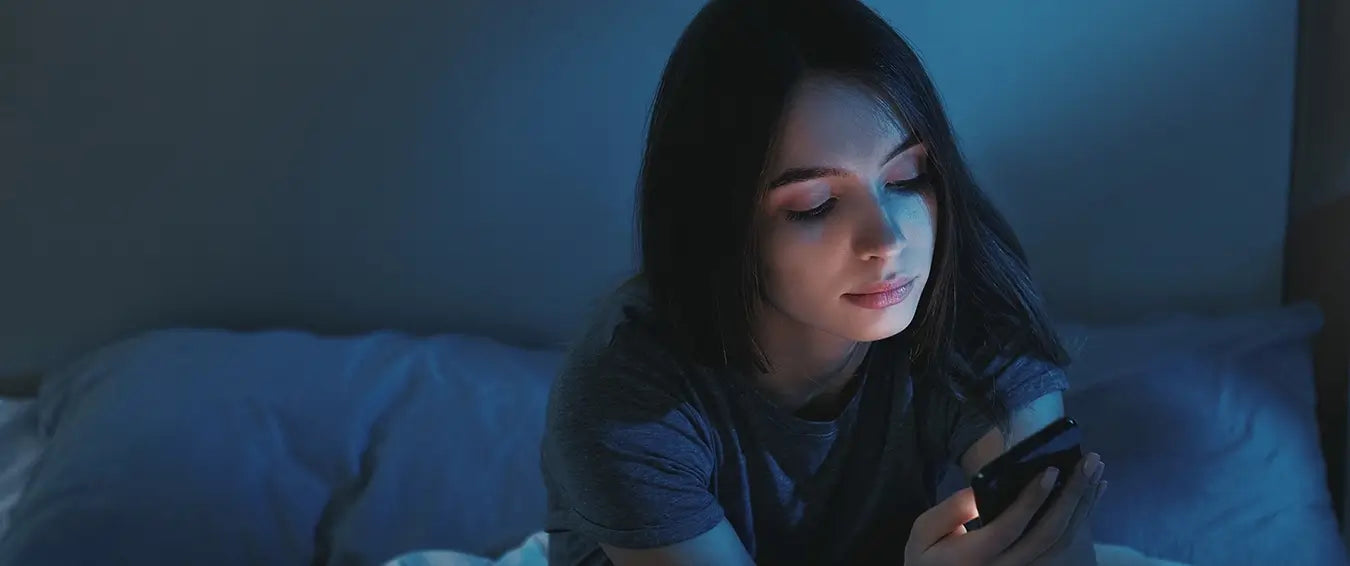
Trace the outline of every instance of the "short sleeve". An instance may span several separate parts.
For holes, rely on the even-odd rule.
[[[573,531],[597,542],[623,548],[654,548],[689,540],[715,527],[725,516],[711,489],[715,461],[707,423],[679,393],[678,378],[602,361],[566,371],[555,385],[548,408],[548,427],[542,447],[542,463],[550,494],[549,531]]]
[[[1048,362],[1024,356],[1014,361],[995,376],[996,389],[1010,412],[1014,412],[1047,394],[1066,390],[1069,386],[1066,374],[1061,367]],[[972,404],[959,402],[953,398],[949,404],[951,415],[947,447],[949,458],[956,461],[994,426],[993,421]]]

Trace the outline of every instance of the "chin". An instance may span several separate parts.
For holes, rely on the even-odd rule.
[[[915,311],[913,307],[903,303],[876,313],[869,317],[859,317],[851,327],[852,332],[847,333],[848,338],[862,342],[873,342],[883,340],[894,336],[906,330],[914,319]]]

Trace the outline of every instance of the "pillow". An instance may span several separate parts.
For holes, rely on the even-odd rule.
[[[1322,323],[1316,307],[1301,306],[1223,318],[1185,316],[1121,327],[1066,325],[1061,332],[1077,356],[1069,371],[1072,386],[1065,398],[1067,413],[1078,417],[1087,447],[1104,455],[1110,487],[1094,512],[1093,529],[1095,540],[1128,546],[1157,557],[1194,564],[1303,564],[1336,565],[1348,563],[1326,487],[1324,460],[1318,443],[1310,342]]]
[[[49,439],[27,491],[14,509],[12,529],[0,543],[0,564],[154,563],[232,564],[379,564],[413,548],[456,548],[488,556],[507,549],[541,527],[545,500],[537,454],[548,387],[560,363],[560,353],[525,350],[470,336],[411,337],[387,332],[352,338],[322,338],[295,332],[237,333],[197,330],[153,332],[104,348],[49,376],[37,398],[41,430]]]
[[[31,471],[43,449],[42,443],[37,432],[37,417],[34,408],[35,402],[29,399],[0,398],[0,446],[6,447],[0,453],[0,539],[9,528],[11,510],[17,502],[31,475]]]

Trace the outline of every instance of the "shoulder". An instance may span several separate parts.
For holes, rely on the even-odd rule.
[[[1015,411],[1048,394],[1061,392],[1070,386],[1064,368],[1059,365],[1037,357],[1029,356],[1020,356],[1013,358],[998,358],[986,371],[985,375],[994,381],[993,385],[1009,410]]]
[[[1060,365],[1033,355],[1001,356],[980,364],[968,372],[977,376],[978,385],[985,389],[992,389],[1011,410],[1047,394],[1068,389],[1069,383],[1065,369]],[[946,379],[932,379],[935,375],[929,374],[923,380],[923,392],[940,400],[962,405],[976,401],[972,399],[963,399],[955,393],[952,383],[955,377],[949,374]],[[940,376],[944,373],[939,371],[936,375]]]
[[[552,401],[565,404],[615,402],[646,404],[667,402],[687,396],[687,381],[692,368],[671,349],[649,307],[644,283],[640,277],[633,277],[604,300],[579,339],[570,347],[554,387]]]
[[[990,363],[983,364],[978,374],[984,382],[983,390],[991,390],[1014,423],[1026,421],[1029,416],[1043,418],[1054,412],[1062,413],[1061,392],[1069,387],[1064,367],[1036,356],[998,357]],[[948,457],[958,458],[966,454],[975,443],[996,427],[989,398],[957,395],[949,385],[944,383],[930,383],[925,392],[934,400],[935,412],[929,416],[933,421],[931,431],[937,435],[932,441],[945,444]],[[1058,411],[1049,411],[1052,405]]]
[[[671,349],[658,321],[651,318],[639,278],[628,282],[605,301],[580,339],[571,347],[550,395],[547,412],[547,441],[589,452],[597,446],[580,447],[596,443],[652,441],[671,435],[710,446],[713,432],[704,411],[707,390],[696,382],[701,374]],[[707,446],[683,446],[684,450],[703,449]]]
[[[651,548],[680,542],[711,529],[723,517],[710,488],[717,463],[717,436],[691,381],[690,367],[680,362],[664,344],[659,330],[643,317],[640,301],[618,300],[604,306],[582,339],[573,346],[550,395],[541,458],[552,507],[549,521],[553,528],[581,533],[589,540],[622,548]]]

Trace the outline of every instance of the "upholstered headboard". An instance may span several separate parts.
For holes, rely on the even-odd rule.
[[[1316,367],[1319,423],[1322,433],[1322,447],[1328,462],[1328,475],[1335,480],[1330,487],[1344,526],[1345,497],[1350,491],[1350,468],[1346,460],[1350,452],[1350,440],[1347,436],[1347,405],[1350,401],[1350,195],[1330,203],[1318,205],[1292,217],[1287,250],[1288,280],[1287,293],[1292,300],[1316,300],[1324,310],[1325,324],[1316,347]]]
[[[599,294],[632,268],[632,197],[646,114],[665,56],[701,2],[410,2],[393,7],[349,0],[324,4],[249,0],[213,7],[155,0],[126,3],[32,4],[18,15],[15,118],[19,135],[12,198],[0,199],[0,376],[39,371],[93,345],[142,329],[172,325],[248,328],[287,326],[338,334],[390,327],[414,332],[468,331],[523,344],[557,343],[571,334]],[[872,3],[908,37],[929,65],[978,177],[1022,235],[1053,310],[1067,320],[1110,321],[1175,310],[1224,311],[1279,304],[1288,195],[1296,13],[1295,2],[1189,3],[1149,0],[1125,3],[961,4],[877,1]]]
[[[1350,491],[1350,468],[1347,464],[1347,401],[1350,397],[1350,303],[1350,107],[1350,35],[1339,32],[1350,27],[1350,4],[1333,0],[1306,0],[1300,3],[1300,32],[1294,155],[1289,226],[1286,253],[1286,298],[1293,300],[1315,300],[1322,305],[1327,320],[1317,347],[1318,420],[1322,433],[1322,446],[1327,458],[1332,495],[1339,511],[1345,540],[1350,540],[1350,521],[1346,521],[1346,496]]]

